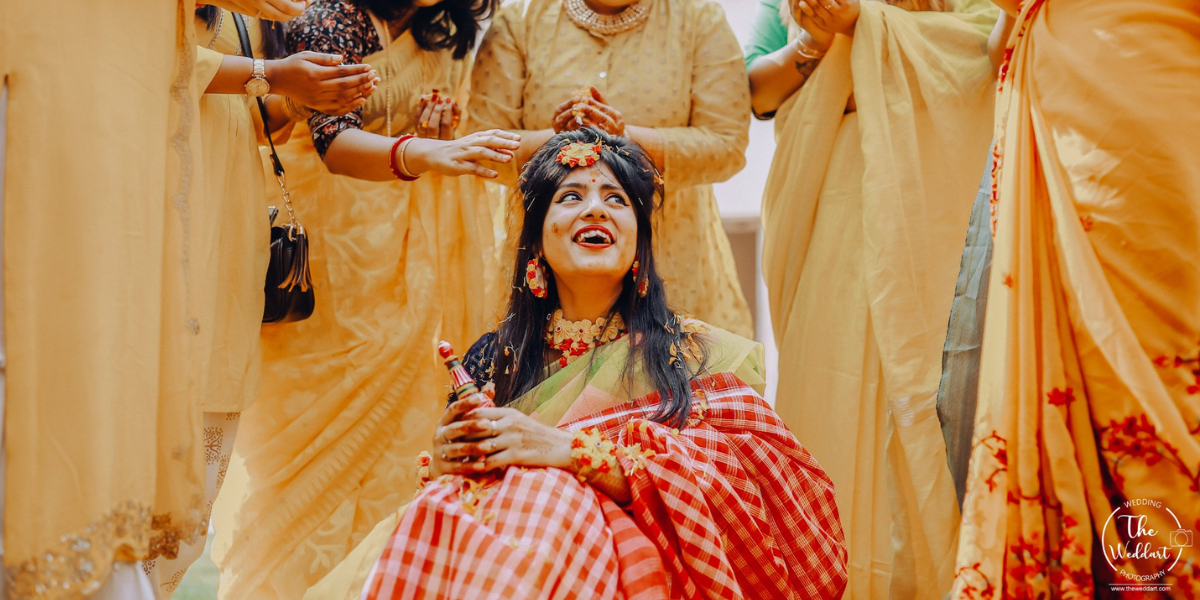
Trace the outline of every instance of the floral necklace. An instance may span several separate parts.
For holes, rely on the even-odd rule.
[[[604,36],[615,35],[629,31],[643,24],[649,17],[649,5],[651,0],[642,0],[627,6],[618,13],[611,15],[600,14],[591,9],[586,5],[584,0],[563,0],[565,12],[574,24],[594,34]]]
[[[563,316],[562,310],[558,309],[553,314],[545,332],[545,339],[552,348],[562,352],[562,357],[558,359],[559,367],[565,367],[579,357],[594,349],[620,338],[628,332],[620,314],[616,312],[607,323],[603,317],[597,319],[595,323],[589,320],[574,321],[566,320]]]

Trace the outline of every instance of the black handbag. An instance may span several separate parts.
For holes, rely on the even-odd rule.
[[[312,316],[315,305],[315,299],[308,262],[308,237],[304,227],[297,221],[286,185],[285,172],[274,146],[268,121],[268,114],[262,98],[257,98],[265,136],[270,146],[273,170],[280,187],[285,208],[288,214],[288,222],[281,226],[274,225],[279,210],[272,205],[268,210],[271,230],[270,241],[270,259],[264,288],[265,298],[262,322],[266,324],[296,322]],[[232,14],[238,32],[243,56],[253,59],[253,51],[242,15]]]

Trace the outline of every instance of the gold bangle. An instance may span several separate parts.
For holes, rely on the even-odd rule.
[[[290,96],[284,96],[283,107],[284,112],[290,121],[298,122],[305,121],[314,114],[314,111],[297,103]]]
[[[795,41],[795,51],[801,56],[811,60],[819,60],[826,55],[826,51],[818,50],[809,46],[803,41],[803,32]]]
[[[416,138],[412,137],[404,141],[400,146],[397,153],[398,155],[397,165],[399,170],[404,176],[415,179],[419,176],[412,173],[407,167],[405,157],[407,146]]]

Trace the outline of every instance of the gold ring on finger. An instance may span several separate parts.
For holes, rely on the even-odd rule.
[[[488,421],[490,432],[490,433],[494,435],[496,431],[496,421],[494,420],[490,420]]]

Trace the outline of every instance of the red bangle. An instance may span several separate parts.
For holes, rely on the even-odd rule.
[[[413,134],[406,134],[399,137],[392,146],[389,155],[389,167],[397,179],[404,181],[415,181],[417,177],[405,174],[400,169],[396,159],[396,154],[398,147],[406,141],[415,137]]]

